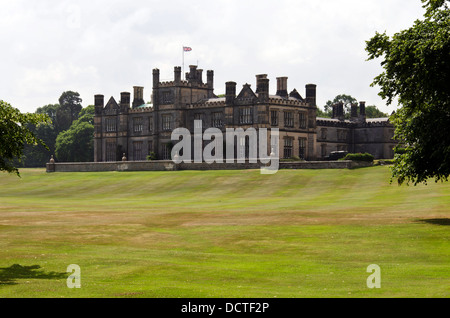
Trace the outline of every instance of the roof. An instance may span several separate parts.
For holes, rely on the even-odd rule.
[[[144,108],[151,107],[154,105],[150,104],[143,104],[134,108]]]
[[[290,97],[284,97],[277,95],[269,95],[269,98],[284,100],[299,101],[303,101],[299,99],[294,97],[288,96]]]
[[[216,98],[210,98],[205,101],[206,103],[221,102],[225,102],[225,97],[218,97]]]
[[[389,118],[387,117],[383,117],[379,118],[368,118],[367,117],[366,122],[384,122],[389,121]]]

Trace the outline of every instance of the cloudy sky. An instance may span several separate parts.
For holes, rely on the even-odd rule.
[[[378,61],[366,61],[365,42],[378,31],[391,35],[410,26],[424,14],[420,0],[278,0],[224,0],[106,1],[96,0],[64,1],[58,0],[20,1],[0,0],[0,37],[2,45],[0,51],[0,98],[24,112],[33,112],[39,107],[57,102],[62,92],[69,90],[80,92],[84,107],[94,103],[94,94],[104,94],[106,99],[113,95],[119,101],[121,91],[131,91],[134,85],[144,86],[145,101],[150,101],[153,68],[160,68],[161,80],[173,80],[173,66],[183,66],[182,45],[191,47],[192,51],[184,55],[184,71],[191,63],[205,70],[214,70],[215,94],[224,94],[226,81],[235,81],[239,87],[248,82],[255,89],[255,74],[268,74],[271,94],[276,92],[276,77],[288,76],[288,91],[296,88],[303,97],[305,84],[312,83],[317,84],[318,105],[322,106],[339,94],[348,94],[390,113],[396,107],[388,106],[377,94],[379,89],[370,87],[373,78],[382,71]]]

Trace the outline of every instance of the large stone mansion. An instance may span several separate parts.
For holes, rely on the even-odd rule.
[[[256,75],[256,90],[252,89],[250,84],[245,84],[238,93],[235,81],[225,83],[225,96],[219,97],[214,94],[214,72],[209,69],[206,73],[206,82],[203,81],[203,71],[196,66],[191,66],[185,76],[186,80],[182,80],[181,67],[174,67],[174,80],[169,82],[161,82],[158,68],[153,70],[153,82],[151,103],[145,103],[144,98],[143,87],[134,87],[133,101],[129,92],[122,92],[118,103],[112,96],[105,104],[103,95],[95,95],[95,113],[94,158],[96,162],[109,161],[120,161],[124,153],[130,161],[146,160],[147,155],[154,153],[157,159],[170,159],[172,146],[171,135],[174,128],[182,127],[194,131],[195,120],[201,120],[203,130],[212,127],[218,128],[224,132],[226,128],[279,128],[279,159],[298,157],[309,161],[326,159],[332,151],[365,152],[371,153],[377,158],[392,158],[396,142],[392,140],[394,129],[387,118],[365,119],[365,102],[351,105],[351,119],[344,119],[344,104],[333,105],[333,118],[317,118],[316,113],[316,84],[306,84],[304,98],[295,88],[289,93],[287,87],[287,77],[278,77],[276,95],[269,94],[269,80],[266,74]],[[243,147],[248,147],[244,141]]]

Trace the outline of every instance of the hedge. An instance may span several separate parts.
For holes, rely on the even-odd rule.
[[[362,161],[372,162],[374,161],[374,157],[372,154],[368,153],[349,153],[343,158],[341,159],[343,160]]]

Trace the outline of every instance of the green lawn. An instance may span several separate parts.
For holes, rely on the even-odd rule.
[[[281,170],[273,175],[261,175],[259,170],[221,171],[64,173],[47,174],[44,169],[21,169],[22,178],[0,173],[0,297],[307,297],[450,297],[450,182],[406,187],[389,184],[390,170],[385,166],[351,170]],[[81,267],[81,288],[68,289],[66,267],[75,263]],[[367,266],[377,264],[381,269],[381,289],[367,288]]]

